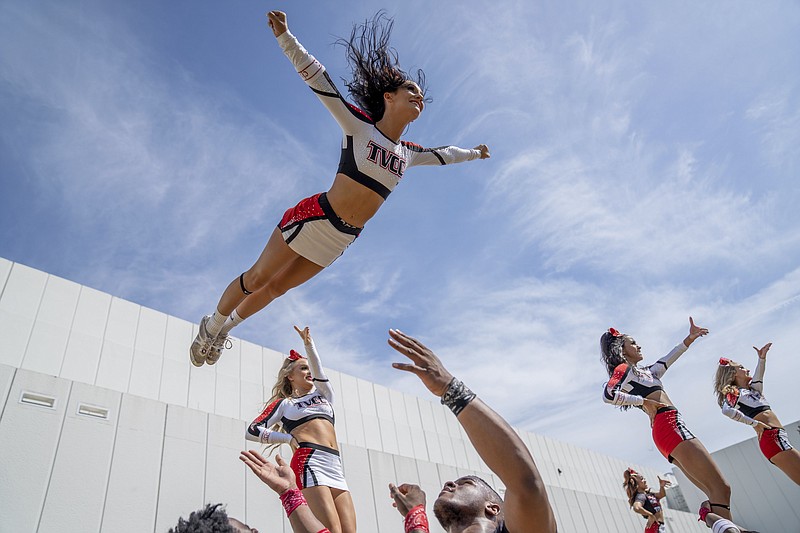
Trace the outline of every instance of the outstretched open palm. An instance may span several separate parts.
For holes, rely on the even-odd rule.
[[[291,468],[280,455],[276,456],[276,463],[273,463],[254,450],[240,452],[240,459],[266,484],[279,495],[287,490],[296,487],[295,475]]]

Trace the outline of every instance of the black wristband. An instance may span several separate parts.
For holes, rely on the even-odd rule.
[[[476,398],[476,395],[458,379],[453,377],[441,399],[441,403],[446,406],[457,416],[470,402]]]

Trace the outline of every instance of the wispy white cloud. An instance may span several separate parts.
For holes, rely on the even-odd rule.
[[[787,88],[777,88],[765,92],[758,97],[745,112],[745,116],[757,127],[760,138],[760,149],[766,162],[771,168],[787,171],[792,174],[796,174],[800,157],[800,108],[795,90],[791,90]]]

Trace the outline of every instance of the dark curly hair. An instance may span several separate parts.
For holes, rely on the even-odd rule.
[[[628,335],[619,333],[616,329],[611,328],[602,335],[600,340],[601,356],[601,361],[605,364],[607,373],[611,378],[617,366],[624,363],[628,363],[623,354],[623,345],[626,339],[634,343],[633,338]],[[619,406],[620,410],[627,411],[632,406]],[[639,373],[635,365],[630,366],[632,372]]]
[[[180,517],[176,527],[169,530],[169,533],[235,533],[235,529],[229,523],[227,513],[221,503],[216,504],[207,504],[203,509],[192,512],[187,521]]]
[[[628,336],[620,333],[615,330],[611,331],[613,327],[602,335],[600,340],[601,360],[605,364],[608,375],[612,376],[616,367],[620,364],[628,362],[623,355],[623,347],[624,341]]]
[[[383,95],[387,92],[394,92],[412,78],[398,66],[398,54],[389,44],[394,22],[382,9],[374,17],[354,26],[349,39],[337,39],[336,44],[345,47],[347,60],[352,72],[352,82],[344,81],[353,100],[376,122],[382,119],[385,111]],[[426,91],[426,82],[424,72],[419,68],[414,79],[424,95]],[[427,97],[424,102],[430,102]]]

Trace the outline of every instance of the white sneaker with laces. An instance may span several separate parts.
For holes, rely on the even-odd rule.
[[[223,350],[232,348],[232,342],[227,334],[219,334],[213,341],[211,345],[210,350],[206,357],[206,364],[212,365],[216,363],[221,356]]]
[[[211,347],[215,339],[207,332],[206,325],[211,317],[207,315],[202,318],[199,327],[199,331],[190,348],[190,359],[193,365],[200,368],[206,362],[211,351]]]

